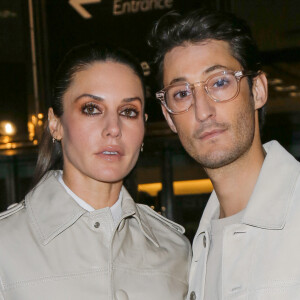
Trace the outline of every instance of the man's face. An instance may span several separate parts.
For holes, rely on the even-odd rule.
[[[206,169],[213,169],[222,167],[231,163],[248,152],[252,145],[255,133],[258,129],[255,120],[257,116],[255,118],[257,108],[250,91],[246,76],[240,81],[240,91],[237,97],[232,101],[221,103],[214,102],[206,93],[203,86],[196,87],[194,91],[196,100],[192,106],[187,112],[177,115],[170,115],[163,106],[164,114],[172,130],[177,132],[182,143],[187,152]],[[176,47],[166,54],[164,61],[164,86],[170,85],[172,82],[183,81],[191,83],[199,81],[204,81],[210,76],[223,70],[230,70],[235,71],[243,69],[240,63],[234,58],[230,52],[229,44],[227,42],[214,40],[209,40],[204,42],[195,44],[186,44],[182,46]]]

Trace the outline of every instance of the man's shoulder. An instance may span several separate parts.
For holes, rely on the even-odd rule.
[[[288,162],[292,165],[294,166],[296,165],[300,167],[300,164],[296,158],[288,151],[291,149],[287,149],[281,145],[278,141],[274,140],[273,140],[264,144],[263,146],[267,154],[267,156],[269,156],[273,163]]]

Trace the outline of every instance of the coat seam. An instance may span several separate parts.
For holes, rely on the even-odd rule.
[[[105,268],[99,268],[98,270],[86,272],[60,275],[52,276],[47,276],[29,280],[23,281],[17,281],[13,283],[3,283],[2,281],[3,290],[12,290],[19,287],[20,286],[29,286],[40,283],[41,282],[55,281],[73,279],[81,277],[91,277],[98,274],[107,272],[109,271]]]
[[[187,282],[183,280],[177,278],[170,274],[166,272],[163,272],[155,270],[150,270],[152,269],[146,270],[142,270],[138,269],[130,268],[119,266],[113,266],[112,269],[115,270],[121,269],[126,271],[133,272],[136,274],[145,275],[153,274],[157,274],[167,276],[176,280],[186,285],[187,285]]]

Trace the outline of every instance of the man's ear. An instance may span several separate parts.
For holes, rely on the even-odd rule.
[[[167,122],[171,130],[175,133],[177,133],[177,131],[176,126],[175,126],[173,121],[169,113],[163,105],[160,107],[162,107],[162,111]]]
[[[264,74],[263,72],[253,79],[253,84],[252,91],[255,105],[255,109],[258,109],[264,106],[267,101],[268,95],[268,86],[267,79],[265,73]]]
[[[63,130],[60,119],[55,115],[52,108],[49,108],[48,113],[48,128],[49,126],[50,133],[52,136],[54,138],[59,141],[63,138]]]

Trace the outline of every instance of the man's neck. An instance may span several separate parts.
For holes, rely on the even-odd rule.
[[[247,153],[232,163],[219,169],[206,169],[206,171],[213,184],[216,193],[220,203],[220,218],[228,217],[237,213],[244,209],[246,207],[254,188],[262,166],[264,160],[265,154],[261,143],[257,143],[256,147],[254,143]]]

